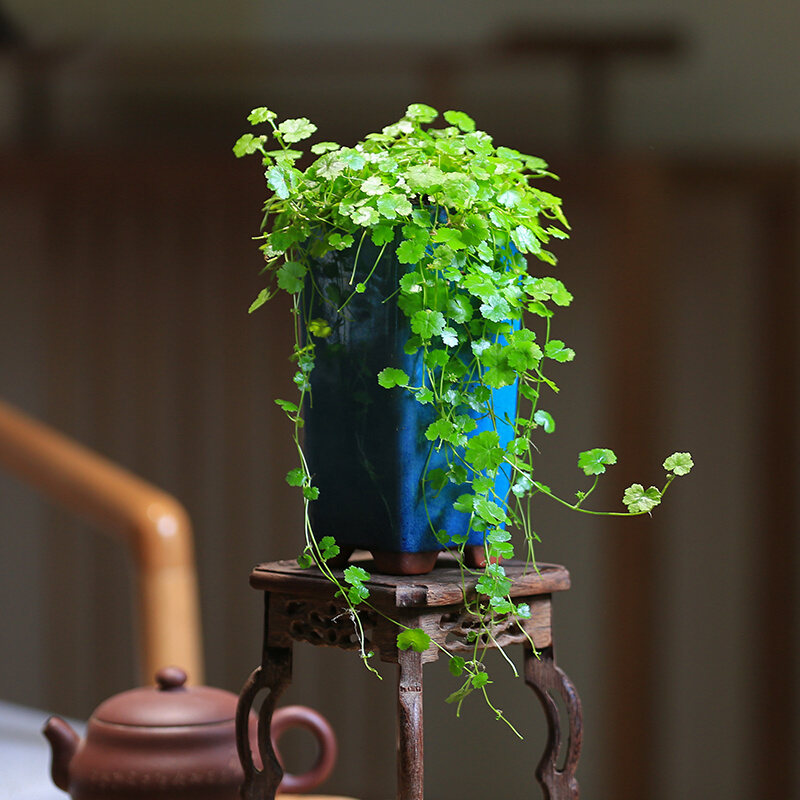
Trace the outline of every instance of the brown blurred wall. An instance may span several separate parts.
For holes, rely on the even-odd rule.
[[[271,2],[107,4],[9,0],[4,4],[28,43],[0,59],[0,395],[176,494],[192,514],[197,534],[209,682],[237,692],[258,658],[261,607],[246,581],[253,563],[297,555],[300,508],[282,478],[292,463],[289,434],[271,400],[291,393],[286,309],[277,306],[248,317],[247,307],[260,288],[255,235],[264,192],[257,164],[233,160],[230,149],[251,107],[267,103],[283,116],[309,115],[324,137],[347,142],[398,117],[410,101],[464,109],[499,142],[547,157],[556,172],[575,235],[559,249],[559,273],[577,298],[558,331],[578,353],[552,406],[560,427],[547,445],[553,481],[569,491],[576,483],[575,456],[588,446],[611,446],[620,454],[616,484],[660,480],[660,460],[674,450],[692,450],[698,467],[654,519],[623,529],[542,509],[540,558],[568,565],[574,588],[555,603],[559,659],[584,697],[586,736],[579,776],[585,797],[652,798],[798,796],[797,754],[795,416],[796,145],[800,138],[798,6],[786,2],[755,12],[748,3],[612,2],[601,18],[577,2],[546,6],[520,2]],[[79,716],[134,681],[126,560],[112,547],[0,475],[0,697]],[[342,763],[328,789],[374,800],[393,795],[392,680],[377,682],[344,655],[298,649],[290,697],[325,711],[341,733]],[[475,738],[502,770],[510,794],[527,793],[542,734],[538,709],[519,681],[495,679],[499,706],[524,709],[525,743],[517,744],[477,707],[457,721],[442,699],[453,687],[435,667],[426,679],[427,777],[430,797],[470,794],[489,783],[476,766]],[[593,91],[578,51],[508,57],[497,44],[521,29],[576,40],[668,34],[681,44],[671,56],[613,58]],[[591,142],[579,124],[588,97],[603,102],[604,140]],[[772,778],[781,791],[757,793]]]

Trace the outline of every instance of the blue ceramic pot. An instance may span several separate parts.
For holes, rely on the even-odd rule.
[[[304,411],[305,450],[313,482],[321,494],[309,506],[315,537],[333,536],[345,554],[357,548],[367,549],[390,572],[426,572],[433,564],[428,558],[385,559],[386,554],[434,554],[442,548],[433,531],[446,530],[450,536],[469,534],[468,545],[483,547],[483,533],[470,530],[470,515],[453,509],[454,501],[469,488],[450,484],[437,493],[423,480],[428,470],[446,466],[444,455],[423,434],[435,417],[431,405],[422,405],[402,388],[385,389],[378,384],[377,374],[387,366],[403,369],[417,386],[422,383],[423,368],[421,356],[409,356],[403,351],[411,326],[395,300],[398,281],[408,268],[398,262],[392,246],[387,246],[374,273],[366,280],[380,252],[368,241],[363,242],[353,275],[354,248],[327,254],[311,267],[318,294],[307,285],[304,295],[309,319],[325,319],[333,331],[327,338],[315,338],[316,364],[310,376],[311,395]],[[493,400],[502,447],[513,435],[512,426],[499,420],[516,417],[516,384],[494,391]],[[359,281],[366,281],[366,291],[354,295],[340,314],[335,309]],[[509,491],[509,475],[499,472],[494,492],[503,499]],[[479,424],[474,433],[493,428],[491,421],[471,412]],[[321,301],[320,294],[332,302]]]

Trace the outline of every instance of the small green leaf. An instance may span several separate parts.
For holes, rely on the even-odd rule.
[[[327,561],[339,555],[340,549],[332,536],[326,536],[321,539],[318,544],[321,551],[323,560]]]
[[[308,321],[307,328],[308,332],[313,336],[320,338],[328,338],[333,332],[328,321],[322,318],[318,318]]]
[[[410,223],[403,226],[403,240],[397,247],[397,257],[401,264],[416,264],[420,259],[426,248],[430,243],[430,234],[427,227],[417,224]]]
[[[457,295],[448,299],[448,305],[447,314],[455,323],[466,323],[473,317],[473,309],[468,298],[462,295]]]
[[[277,273],[279,287],[291,294],[299,293],[303,287],[306,271],[306,267],[299,262],[287,261],[280,268]]]
[[[491,563],[486,566],[483,574],[476,585],[476,591],[489,597],[506,597],[511,588],[512,583],[507,577],[503,566],[495,563]]]
[[[448,484],[449,480],[446,472],[440,468],[430,469],[426,474],[426,480],[434,491],[438,492]]]
[[[305,482],[306,476],[304,470],[299,467],[291,470],[287,473],[286,480],[287,483],[292,486],[302,486]]]
[[[446,698],[445,702],[449,704],[460,703],[474,690],[471,684],[471,681],[467,681],[462,687],[451,694]]]
[[[371,576],[365,569],[356,565],[349,565],[344,571],[344,577],[346,582],[353,584],[369,580]]]
[[[472,133],[467,133],[464,137],[465,146],[477,154],[484,156],[491,155],[494,151],[491,137],[486,133],[482,131],[476,131]]]
[[[332,181],[338,176],[343,173],[347,166],[339,152],[331,152],[321,155],[313,166],[318,176],[323,179]]]
[[[443,418],[439,418],[430,423],[426,429],[425,436],[429,441],[435,441],[439,439],[446,441],[450,441],[453,437],[456,431],[455,427],[451,421]]]
[[[457,656],[451,656],[449,664],[449,670],[451,674],[457,677],[463,674],[464,668],[466,663],[464,658]]]
[[[533,488],[533,483],[529,476],[525,474],[521,474],[511,488],[512,493],[517,497],[522,497]]]
[[[453,508],[457,511],[465,513],[471,513],[473,508],[474,495],[468,494],[461,494],[453,504]]]
[[[249,313],[251,313],[263,305],[272,297],[273,293],[268,289],[263,289],[259,294],[255,301],[254,300],[249,309]]]
[[[471,682],[474,688],[481,688],[491,683],[489,679],[488,673],[484,672],[479,672],[472,676]]]
[[[459,338],[457,333],[452,327],[445,327],[440,334],[443,344],[448,347],[457,347],[459,343]]]
[[[505,522],[507,518],[505,513],[502,508],[494,502],[481,497],[476,497],[473,507],[475,512],[480,518],[493,525],[499,525]]]
[[[457,485],[461,485],[466,483],[468,475],[466,468],[460,464],[452,464],[448,472],[451,482]]]
[[[449,361],[450,357],[447,351],[442,349],[431,349],[425,355],[424,360],[426,365],[432,369],[445,367]]]
[[[480,475],[473,480],[473,490],[477,495],[483,494],[491,490],[494,485],[494,480],[492,477]]]
[[[276,399],[274,402],[286,412],[289,414],[294,414],[299,410],[298,406],[294,403],[280,399]]]
[[[544,410],[538,409],[534,414],[533,419],[536,424],[542,427],[545,432],[549,434],[554,432],[555,428],[555,422],[552,416]]]
[[[489,553],[489,557],[493,559],[511,559],[514,555],[514,546],[509,542],[491,542],[488,547]]]
[[[434,395],[431,389],[424,387],[415,392],[414,396],[416,401],[421,404],[425,405],[431,403],[434,399]]]
[[[380,247],[392,241],[394,237],[394,229],[388,225],[377,225],[370,231],[370,236],[372,241],[376,246]]]
[[[307,553],[302,553],[297,559],[298,566],[303,569],[308,569],[314,566],[314,561],[311,555]]]
[[[455,111],[446,111],[443,115],[447,122],[457,127],[465,133],[471,133],[475,131],[476,125],[473,119],[463,112]]]
[[[437,167],[426,165],[414,165],[405,170],[404,177],[406,182],[411,190],[417,192],[426,192],[434,189],[440,187],[445,177],[444,173]]]
[[[369,590],[364,585],[359,583],[352,586],[348,591],[347,596],[350,603],[355,606],[369,598]]]
[[[694,465],[691,454],[687,452],[676,452],[670,456],[664,461],[663,466],[668,472],[672,472],[677,476],[685,475],[689,473]]]
[[[548,318],[553,316],[553,312],[540,301],[535,301],[527,305],[527,309],[529,312],[544,318]]]
[[[365,600],[369,597],[369,589],[362,583],[370,578],[369,572],[356,565],[350,565],[345,569],[343,574],[346,583],[350,585],[347,595],[349,602],[354,606]]]
[[[492,597],[489,603],[495,614],[506,615],[513,613],[514,609],[514,605],[510,600],[506,598]]]
[[[522,253],[536,253],[540,252],[541,248],[539,241],[533,232],[527,227],[519,224],[512,232],[511,236],[514,243]]]
[[[286,199],[290,196],[291,174],[283,167],[279,165],[275,165],[266,172],[267,184],[275,193],[281,199]]]
[[[438,115],[438,112],[430,106],[419,103],[415,103],[408,106],[405,115],[407,118],[416,120],[422,123],[429,123],[435,120]]]
[[[508,365],[520,374],[529,370],[535,370],[539,365],[542,355],[542,351],[538,345],[530,339],[522,338],[515,336],[506,349]],[[518,334],[527,333],[529,331],[519,331]]]
[[[262,149],[262,145],[266,137],[256,137],[249,133],[240,137],[233,146],[233,152],[237,158],[254,153]]]
[[[289,143],[300,141],[310,137],[318,128],[305,117],[294,119],[286,120],[278,126],[278,130],[282,135],[284,142]]]
[[[517,605],[514,612],[517,617],[521,619],[530,619],[532,615],[530,606],[526,603],[522,603]]]
[[[594,449],[580,453],[578,461],[578,467],[583,470],[587,476],[603,474],[606,470],[606,465],[612,465],[616,463],[617,459],[615,454],[612,450],[601,448],[594,448]]]
[[[569,306],[573,298],[572,294],[570,293],[560,281],[554,281],[556,285],[555,289],[551,294],[551,298],[556,305],[563,307]]]
[[[258,107],[251,111],[247,118],[250,123],[254,125],[270,120],[276,119],[277,115],[266,107]]]
[[[276,161],[290,164],[300,159],[303,155],[302,151],[291,149],[283,149],[281,150],[274,150],[265,152],[264,155],[275,160]]]
[[[484,431],[469,439],[465,454],[466,460],[479,471],[486,469],[495,469],[501,465],[505,453],[499,445],[499,435],[494,431]]]
[[[399,633],[397,637],[397,645],[399,649],[404,650],[412,649],[417,652],[421,653],[426,651],[430,645],[431,638],[426,632],[419,628],[407,629]]]
[[[444,227],[436,230],[431,239],[438,244],[445,244],[454,251],[466,249],[468,245],[462,240],[461,232],[453,228]]]
[[[498,194],[497,199],[502,205],[508,208],[512,208],[519,204],[519,203],[523,198],[521,191],[514,189],[508,189]]]
[[[512,539],[510,531],[500,528],[495,528],[488,533],[486,537],[487,541],[494,543],[501,543],[508,542]]]
[[[570,361],[574,359],[575,353],[571,348],[566,347],[563,341],[559,340],[549,340],[545,346],[545,354],[547,357],[562,363]]]
[[[648,512],[661,503],[661,493],[658,488],[652,486],[647,490],[640,484],[637,483],[632,485],[624,491],[623,502],[627,508],[629,513],[635,514]]]
[[[318,499],[319,495],[319,489],[320,488],[308,485],[304,485],[302,490],[305,498],[309,500],[314,500]]]
[[[368,196],[386,194],[389,190],[389,186],[377,175],[372,175],[364,180],[361,185],[361,191]]]
[[[426,244],[424,241],[414,240],[404,240],[398,246],[396,252],[398,259],[401,264],[415,264],[418,262],[425,250]]]
[[[417,334],[424,340],[429,340],[435,335],[440,335],[445,327],[445,319],[441,312],[428,309],[424,309],[414,314],[411,321],[411,327],[413,332]]]
[[[337,250],[343,250],[351,246],[354,242],[353,236],[349,235],[342,236],[342,235],[334,232],[329,234],[327,238],[329,244]]]
[[[500,363],[488,369],[487,369],[483,376],[484,382],[489,386],[496,389],[512,385],[516,379],[516,372],[506,364]]]
[[[480,312],[483,317],[494,322],[501,322],[507,319],[511,315],[511,310],[508,302],[503,296],[498,293],[493,295],[480,305]]]
[[[362,169],[366,162],[363,154],[358,149],[350,148],[343,148],[336,156],[340,158],[345,167],[357,172]]]
[[[327,152],[338,150],[341,146],[334,142],[327,141],[325,142],[319,142],[312,145],[310,149],[313,154],[317,155],[321,155]]]
[[[378,384],[385,388],[392,388],[396,386],[408,386],[410,382],[410,378],[402,369],[387,367],[378,374]]]
[[[448,533],[445,529],[442,529],[434,531],[434,535],[438,543],[445,546],[449,545],[450,541],[450,537]]]
[[[350,216],[350,217],[355,224],[364,227],[368,227],[374,225],[379,222],[380,218],[378,211],[371,206],[365,206],[367,205],[356,208]]]
[[[407,216],[412,213],[413,207],[409,201],[404,195],[396,193],[381,194],[377,201],[377,208],[381,215],[389,220],[393,220],[398,216]]]

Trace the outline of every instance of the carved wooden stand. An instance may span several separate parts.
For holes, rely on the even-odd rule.
[[[359,649],[352,620],[346,615],[331,583],[315,570],[301,570],[293,560],[259,565],[251,574],[251,586],[265,592],[265,626],[262,662],[247,681],[240,698],[237,716],[237,739],[246,777],[241,793],[242,800],[273,800],[282,772],[271,745],[269,729],[278,698],[291,681],[293,642],[298,641],[350,650]],[[574,686],[554,662],[551,626],[551,593],[569,589],[569,573],[561,566],[541,565],[539,573],[526,571],[522,564],[503,562],[508,576],[513,582],[511,596],[531,607],[531,619],[510,622],[493,632],[499,647],[520,643],[525,649],[525,681],[535,692],[545,711],[548,728],[547,745],[535,774],[546,800],[577,800],[579,792],[575,775],[581,744],[581,707]],[[383,613],[409,627],[424,629],[434,640],[453,653],[470,653],[474,646],[467,638],[477,619],[465,612],[461,573],[453,561],[440,560],[431,573],[419,576],[373,575],[368,584],[371,603]],[[396,648],[397,625],[368,609],[359,614],[370,645],[384,661],[398,664],[398,725],[397,800],[423,800],[423,738],[422,665],[439,657],[435,646],[422,653]],[[247,718],[256,695],[267,690],[259,715],[259,747],[263,768],[255,768],[247,736]],[[563,737],[554,695],[560,695],[568,715],[568,741],[562,769],[557,765]],[[467,583],[468,593],[475,583]],[[371,562],[363,564],[370,572]]]

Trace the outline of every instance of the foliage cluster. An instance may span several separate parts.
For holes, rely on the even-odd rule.
[[[352,249],[356,263],[367,239],[378,248],[378,257],[368,268],[366,282],[379,267],[381,253],[391,247],[407,270],[393,291],[411,329],[405,352],[420,354],[425,366],[421,381],[388,364],[375,378],[387,391],[405,391],[436,412],[425,434],[432,447],[445,452],[447,467],[430,470],[425,479],[433,493],[452,483],[462,488],[455,507],[470,516],[470,530],[482,532],[487,565],[478,578],[473,612],[484,624],[475,634],[476,650],[471,660],[451,656],[451,671],[465,680],[451,699],[460,703],[466,695],[489,684],[478,645],[482,633],[490,637],[498,616],[526,617],[530,610],[512,601],[502,560],[515,556],[511,530],[520,531],[526,557],[535,568],[531,502],[541,494],[583,513],[646,514],[655,507],[674,478],[692,469],[689,453],[676,453],[663,462],[667,475],[662,488],[632,484],[623,495],[624,512],[595,512],[584,506],[608,466],[617,462],[613,451],[599,447],[579,454],[578,466],[593,482],[572,501],[559,497],[536,477],[537,457],[534,435],[552,433],[556,422],[540,401],[559,389],[549,374],[550,366],[572,361],[575,351],[550,334],[554,312],[569,305],[573,297],[561,281],[549,274],[557,261],[548,247],[553,239],[567,239],[569,229],[559,198],[539,187],[541,180],[555,178],[542,159],[499,146],[462,111],[444,112],[445,127],[431,127],[439,112],[424,104],[412,104],[401,119],[349,148],[325,141],[311,145],[312,161],[303,167],[305,153],[297,146],[317,130],[307,118],[278,121],[275,113],[263,107],[251,111],[249,122],[269,125],[269,135],[244,134],[234,145],[235,155],[259,154],[271,194],[264,205],[264,223],[260,239],[268,281],[250,310],[255,310],[282,289],[294,298],[297,401],[277,400],[292,422],[301,464],[286,479],[301,489],[306,503],[306,547],[299,560],[306,566],[317,565],[338,587],[358,628],[358,606],[369,602],[368,574],[360,565],[346,568],[342,582],[327,564],[339,551],[333,538],[314,539],[307,507],[318,496],[301,447],[302,409],[308,394],[317,343],[331,334],[331,325],[323,319],[300,319],[306,307],[299,299],[303,291],[316,291],[312,263],[332,250]],[[514,419],[496,418],[492,390],[516,385],[519,409]],[[365,290],[365,282],[352,279],[345,292],[330,292],[323,299],[345,316],[351,297]],[[431,644],[425,632],[405,630],[398,635],[398,647],[425,650]],[[495,478],[501,469],[511,478],[508,498],[494,494]],[[466,538],[434,530],[442,546],[459,549]],[[492,420],[490,428],[476,433],[476,418]]]

